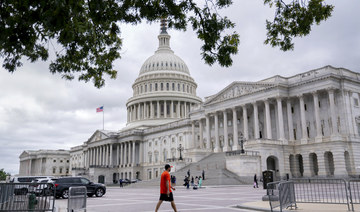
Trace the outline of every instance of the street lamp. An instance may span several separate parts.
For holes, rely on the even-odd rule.
[[[245,139],[242,133],[240,133],[240,135],[238,139],[238,142],[241,147],[240,153],[243,153],[241,154],[245,153],[243,146],[243,145],[245,141]]]
[[[179,160],[183,160],[182,156],[182,152],[184,149],[181,145],[181,144],[178,145],[180,146],[176,149],[179,150],[180,154]]]

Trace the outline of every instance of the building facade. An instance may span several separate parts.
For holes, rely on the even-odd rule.
[[[292,177],[314,177],[333,176],[344,177],[360,175],[360,157],[360,74],[346,69],[329,66],[309,71],[289,77],[276,76],[256,82],[235,81],[217,93],[202,100],[195,95],[197,86],[184,61],[174,54],[170,47],[170,37],[167,33],[165,23],[162,23],[158,49],[155,54],[146,60],[142,66],[138,77],[133,84],[133,95],[127,102],[127,126],[119,131],[98,130],[82,145],[70,149],[70,167],[73,175],[84,175],[94,181],[111,184],[121,178],[148,180],[160,176],[164,164],[170,162],[177,170],[190,163],[195,163],[208,155],[223,152],[238,152],[245,148],[245,153],[226,157],[226,168],[240,176],[250,176],[265,170],[273,170],[278,178],[288,175]],[[252,157],[247,152],[255,153]]]
[[[70,175],[70,154],[68,150],[40,150],[34,151],[28,150],[23,152],[20,156],[20,163],[19,176],[53,176],[57,177],[66,176]]]

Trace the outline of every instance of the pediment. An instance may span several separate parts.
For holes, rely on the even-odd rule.
[[[109,136],[103,132],[102,132],[99,130],[98,130],[89,138],[88,143],[90,143],[94,142],[108,138],[109,138]]]
[[[246,95],[263,90],[274,87],[276,85],[272,83],[254,82],[233,82],[228,86],[218,93],[212,96],[207,98],[205,104],[209,104],[219,102],[238,97]]]
[[[27,151],[23,151],[20,155],[19,158],[24,158],[29,156],[29,153]]]

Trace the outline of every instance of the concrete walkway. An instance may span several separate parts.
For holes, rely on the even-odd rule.
[[[208,186],[204,188],[196,190],[190,189],[186,189],[182,186],[178,186],[173,196],[179,212],[186,212],[184,211],[195,212],[225,212],[236,211],[240,212],[263,211],[270,211],[270,206],[268,201],[261,201],[262,196],[267,192],[262,189],[255,189],[250,185],[235,186]],[[158,186],[154,187],[138,188],[125,187],[123,188],[108,186],[106,194],[100,198],[93,197],[87,199],[87,212],[149,212],[154,210],[159,197],[159,190]],[[299,203],[297,209],[288,209],[282,211],[289,212],[297,211],[302,212],[348,212],[347,205],[325,204],[310,204]],[[56,212],[67,212],[67,200],[57,199],[55,204]],[[169,203],[164,202],[160,209],[161,212],[171,212],[172,210]],[[360,205],[356,205],[355,211],[360,211]],[[280,211],[280,208],[277,208],[273,211]]]

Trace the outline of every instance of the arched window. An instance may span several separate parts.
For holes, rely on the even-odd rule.
[[[175,89],[175,85],[176,84],[172,83],[172,88],[173,92]]]
[[[163,89],[163,83],[161,83],[161,92]]]
[[[158,89],[158,85],[159,84],[155,83],[155,91],[159,90]]]
[[[185,84],[183,84],[183,92],[185,92]]]
[[[166,88],[168,92],[169,89],[169,83],[166,83]]]

